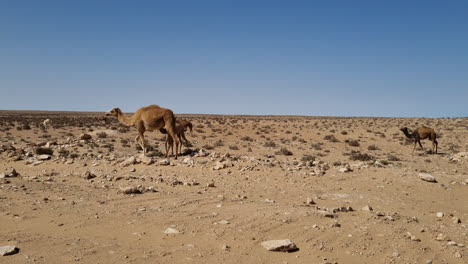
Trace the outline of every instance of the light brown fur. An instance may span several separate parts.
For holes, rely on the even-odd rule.
[[[413,153],[416,148],[416,145],[418,142],[422,150],[424,148],[423,147],[420,141],[420,140],[427,139],[432,141],[432,154],[437,153],[438,143],[436,139],[437,136],[434,130],[434,129],[427,127],[422,127],[418,128],[411,133],[408,132],[408,128],[405,127],[400,129],[405,135],[407,137],[414,140],[414,144]]]
[[[186,131],[188,127],[190,130],[190,134],[193,138],[193,133],[192,128],[193,130],[193,125],[190,121],[186,120],[177,120],[177,124],[178,123],[183,126],[184,130]]]
[[[180,142],[180,152],[178,148],[176,148],[176,152],[181,154],[182,152],[182,143],[185,141],[186,146],[189,142],[185,136],[185,129],[180,123],[176,122],[176,127],[175,132],[176,130],[176,135],[178,138]],[[166,151],[167,152],[168,150],[168,146],[171,150],[171,156],[173,153],[173,146],[174,142],[172,138],[168,134],[166,137],[165,145]],[[160,132],[166,134],[167,134],[167,133],[166,129],[161,129]]]
[[[176,127],[174,113],[169,109],[163,108],[156,105],[150,105],[139,109],[130,117],[123,114],[119,108],[115,108],[110,111],[106,113],[106,116],[114,116],[122,123],[128,126],[132,126],[136,127],[139,133],[135,139],[135,140],[142,148],[145,155],[146,151],[144,136],[144,132],[147,131],[159,130],[162,128],[166,129],[170,137],[172,137],[175,142],[176,148],[177,150],[179,143],[179,139],[176,135],[175,128]],[[168,151],[166,149],[166,159],[168,155]],[[177,159],[177,152],[174,158]]]

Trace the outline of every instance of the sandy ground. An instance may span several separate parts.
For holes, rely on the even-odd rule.
[[[0,111],[0,195],[0,246],[14,245],[21,250],[15,255],[0,257],[1,263],[305,263],[468,263],[468,155],[463,156],[468,150],[468,119],[362,118],[220,116],[185,115],[177,118],[191,120],[194,125],[193,137],[186,133],[191,145],[182,149],[186,153],[177,159],[160,157],[160,151],[164,152],[164,136],[159,132],[147,132],[148,143],[154,148],[149,157],[142,157],[134,141],[137,132],[134,128],[127,129],[112,118],[104,118],[98,113]],[[399,128],[406,126],[412,129],[423,125],[433,127],[439,135],[439,152],[436,156],[429,153],[431,142],[423,140],[424,150],[417,149],[412,155],[412,143],[407,141]],[[264,240],[291,239],[299,249],[292,252],[270,252],[261,245]],[[419,176],[424,173],[432,175],[438,182],[426,182]],[[46,117],[51,120],[51,127],[44,129],[40,124]],[[92,140],[80,140],[83,133],[91,134]],[[20,174],[15,177],[8,177],[12,167]],[[124,167],[125,161],[134,156],[135,161]],[[174,234],[164,233],[169,227],[179,232]],[[54,152],[49,156],[39,156],[50,151]],[[124,194],[130,190],[142,193]]]

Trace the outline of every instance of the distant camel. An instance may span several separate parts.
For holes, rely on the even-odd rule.
[[[405,135],[407,137],[414,140],[414,144],[413,153],[416,148],[416,145],[418,142],[422,150],[424,148],[423,147],[420,141],[420,140],[427,139],[432,141],[432,154],[437,153],[438,141],[437,143],[436,137],[437,137],[435,132],[433,128],[426,127],[422,127],[418,128],[411,133],[408,132],[408,128],[406,127],[400,129]]]
[[[186,131],[188,127],[190,130],[190,134],[193,138],[193,133],[192,128],[193,130],[193,126],[191,122],[187,120],[177,120],[176,122],[183,126],[184,130]]]
[[[42,124],[46,130],[47,128],[48,130],[48,127],[50,123],[50,119],[45,119]]]
[[[138,109],[131,117],[125,116],[119,108],[115,108],[105,114],[107,116],[114,116],[122,123],[128,126],[135,126],[140,134],[134,139],[142,148],[145,155],[146,151],[144,136],[144,132],[147,131],[159,130],[162,128],[166,129],[170,137],[172,137],[175,142],[176,148],[177,149],[179,144],[179,140],[176,135],[176,129],[175,118],[173,112],[169,109],[163,108],[156,105],[151,105]],[[168,154],[167,150],[165,157],[167,158]],[[174,158],[177,159],[177,152]]]
[[[180,152],[178,148],[176,148],[176,152],[178,153],[182,153],[182,143],[184,142],[186,146],[187,146],[189,142],[185,136],[185,129],[177,120],[176,123],[176,127],[175,132],[176,130],[176,135],[178,138],[180,142]],[[173,154],[173,139],[168,134],[166,137],[165,145],[166,151],[167,153],[168,149],[168,145],[171,150],[171,154]],[[161,133],[166,134],[168,133],[166,132],[168,131],[164,128],[161,128],[160,131]]]

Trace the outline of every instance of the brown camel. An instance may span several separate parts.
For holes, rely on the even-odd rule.
[[[146,151],[144,136],[144,132],[147,131],[159,130],[164,127],[171,138],[172,137],[175,142],[176,148],[177,149],[179,144],[179,140],[176,135],[176,128],[175,118],[173,112],[169,109],[163,108],[156,105],[151,105],[138,109],[131,117],[125,116],[119,108],[115,108],[110,111],[106,113],[106,116],[114,116],[122,123],[128,126],[135,126],[139,133],[135,139],[135,140],[142,148],[145,155]],[[165,157],[167,158],[168,154],[167,150]],[[177,152],[174,158],[177,159]]]
[[[190,130],[190,134],[193,138],[193,133],[192,128],[193,130],[193,125],[190,121],[186,120],[177,120],[177,123],[181,124],[183,127],[185,132],[186,131],[188,127]]]
[[[176,122],[176,127],[175,132],[176,130],[176,135],[180,141],[180,152],[179,151],[179,149],[176,148],[176,152],[180,153],[183,153],[182,152],[182,144],[185,143],[186,147],[189,143],[189,142],[185,136],[185,129],[177,120]],[[168,135],[167,135],[165,143],[166,153],[168,150],[168,145],[171,150],[171,156],[173,153],[173,138]],[[167,130],[163,128],[161,128],[160,131],[161,133],[166,134],[167,134]]]
[[[408,128],[406,127],[400,129],[405,135],[407,137],[414,140],[414,144],[413,153],[416,148],[416,145],[418,142],[422,150],[424,148],[423,147],[420,141],[420,140],[427,139],[432,141],[432,154],[437,153],[438,141],[437,143],[436,137],[437,137],[435,132],[433,128],[426,127],[422,127],[418,128],[411,133],[408,132]]]

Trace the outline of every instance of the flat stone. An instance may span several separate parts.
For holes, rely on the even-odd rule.
[[[420,173],[419,176],[422,180],[429,182],[437,183],[437,181],[434,176],[433,176],[430,174],[424,173]]]
[[[180,231],[174,228],[167,228],[164,232],[164,233],[169,234],[179,234],[180,232]]]
[[[371,206],[367,205],[363,207],[362,210],[365,211],[373,211],[373,208]]]
[[[19,252],[19,248],[18,248],[15,246],[7,245],[9,246],[4,246],[0,247],[0,255],[2,256],[6,256],[15,254]]]
[[[286,240],[271,240],[262,242],[261,245],[269,251],[273,251],[286,252],[297,250],[297,246],[294,243],[294,242],[288,239],[284,239]]]
[[[136,163],[136,158],[133,156],[129,158],[124,161],[120,164],[121,166],[126,167],[132,165]]]
[[[442,212],[437,212],[436,215],[438,218],[442,218],[444,215],[444,213]]]
[[[162,166],[166,166],[170,165],[170,161],[167,159],[163,159],[158,161],[158,165]]]

